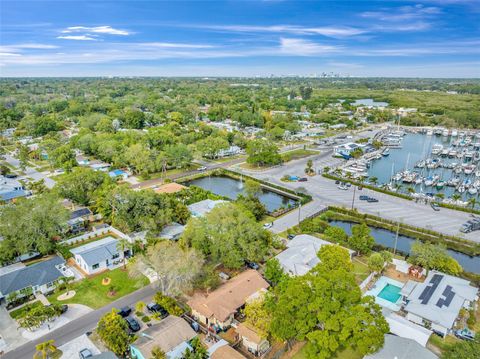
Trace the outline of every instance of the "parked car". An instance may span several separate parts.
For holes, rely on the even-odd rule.
[[[273,222],[269,222],[271,223],[266,223],[262,226],[266,229],[268,229],[273,227]]]
[[[225,281],[230,279],[230,276],[227,274],[223,272],[221,272],[220,271],[219,276],[222,280],[226,280]]]
[[[260,268],[258,264],[256,262],[246,261],[245,262],[246,266],[251,269],[258,270]]]
[[[163,319],[169,315],[165,308],[164,309],[161,305],[152,302],[152,303],[147,304],[147,310],[153,313],[159,313]]]
[[[461,330],[455,330],[454,332],[455,336],[461,339],[466,340],[474,340],[475,338],[475,333],[471,331],[467,328],[465,328]]]
[[[342,185],[337,186],[338,189],[343,190],[348,190],[348,186],[347,188],[346,186],[341,184]]]
[[[301,178],[300,177],[298,181],[300,182],[304,182],[308,181],[308,178],[304,177]]]
[[[131,332],[136,332],[140,330],[140,325],[137,320],[131,317],[126,317],[125,320],[126,321],[129,328]]]
[[[432,209],[435,211],[440,211],[439,205],[435,203],[432,203],[430,204]]]
[[[290,234],[286,236],[288,237],[287,238],[290,240],[294,238],[296,236],[294,234]]]
[[[82,359],[86,359],[92,357],[93,357],[93,355],[91,351],[89,349],[85,348],[79,351],[79,358]]]
[[[131,314],[132,310],[130,307],[127,306],[122,308],[116,313],[119,315],[124,318],[129,316]]]
[[[360,195],[359,198],[361,200],[367,200],[369,197],[370,196],[364,195]]]
[[[5,174],[4,177],[11,179],[16,178],[19,176],[15,174]]]
[[[367,202],[372,203],[380,202],[378,200],[378,199],[371,197],[370,196],[367,200]]]
[[[198,171],[204,171],[208,168],[205,166],[200,166],[202,167],[198,167],[197,170]]]
[[[336,185],[339,185],[340,183],[339,179],[338,181],[337,179],[335,182]]]

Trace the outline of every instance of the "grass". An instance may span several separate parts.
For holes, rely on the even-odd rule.
[[[354,257],[352,261],[354,269],[354,273],[356,278],[357,283],[359,283],[359,284],[365,280],[371,272],[367,265],[362,261],[358,260],[360,259],[356,257]]]
[[[76,294],[73,298],[63,301],[58,301],[57,298],[61,293],[55,293],[47,298],[51,303],[64,304],[72,303],[85,305],[95,309],[99,308],[132,292],[148,284],[149,282],[147,278],[143,277],[139,279],[130,278],[127,271],[124,271],[123,268],[118,268],[111,271],[108,271],[94,277],[85,279],[79,282],[71,284],[70,290],[75,290]],[[103,285],[102,280],[106,277],[111,279],[111,285]],[[115,288],[115,293],[112,297],[108,293],[113,285]]]
[[[200,166],[196,164],[191,164],[191,165],[185,168],[179,168],[169,169],[164,172],[158,172],[152,173],[147,176],[138,175],[137,177],[141,180],[146,181],[144,180],[149,180],[161,178],[164,175],[166,179],[170,176],[175,175],[194,170]]]
[[[432,334],[429,339],[428,344],[427,342],[427,347],[430,346],[436,347],[439,351],[443,352],[444,351],[452,345],[457,343],[461,341],[461,340],[457,338],[452,335],[448,335],[444,338],[442,338],[436,334]]]
[[[303,149],[297,149],[295,150],[294,150],[282,153],[281,156],[283,161],[286,162],[293,160],[299,159],[320,153],[317,151],[315,151]]]
[[[9,314],[13,319],[17,319],[23,317],[26,313],[27,312],[34,308],[38,307],[42,307],[44,305],[38,300],[37,300],[30,303],[29,303],[18,309],[12,310]]]
[[[339,352],[335,355],[330,358],[333,359],[362,359],[364,355],[362,355],[356,351],[350,348],[348,348]],[[305,345],[297,354],[292,357],[292,359],[306,359],[307,357],[305,348]]]

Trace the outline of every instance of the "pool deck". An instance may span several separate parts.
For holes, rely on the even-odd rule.
[[[389,284],[402,288],[405,284],[389,277],[383,276],[376,281],[374,286],[363,295],[369,295],[374,296],[375,302],[383,307],[387,308],[393,311],[400,311],[400,304],[403,298],[399,298],[395,304],[385,299],[378,297],[379,293],[383,290],[386,285]]]

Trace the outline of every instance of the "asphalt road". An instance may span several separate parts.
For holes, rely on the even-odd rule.
[[[120,308],[126,306],[132,307],[139,301],[149,302],[153,296],[158,290],[151,285],[149,285],[115,301],[106,306],[85,315],[63,326],[36,340],[27,343],[3,355],[1,359],[31,359],[35,352],[35,346],[40,343],[53,339],[57,347],[66,343],[95,328],[101,316],[109,311],[113,308]]]
[[[55,185],[55,181],[48,177],[46,173],[38,172],[35,168],[31,167],[26,167],[25,171],[25,175],[18,178],[18,179],[25,178],[31,178],[35,181],[38,181],[43,179],[45,182],[46,187],[51,188]],[[17,169],[18,171],[20,168],[20,161],[16,158],[14,157],[10,154],[5,154],[4,157],[6,162]]]

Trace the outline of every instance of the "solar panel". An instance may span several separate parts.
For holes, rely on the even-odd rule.
[[[452,287],[448,285],[447,285],[445,289],[442,294],[445,297],[443,298],[439,298],[439,299],[436,304],[439,308],[440,308],[445,305],[447,307],[449,306],[455,295],[455,292],[453,292]]]
[[[431,279],[428,286],[423,290],[419,297],[420,301],[422,299],[421,304],[427,304],[433,294],[441,281],[444,275],[434,274]]]

